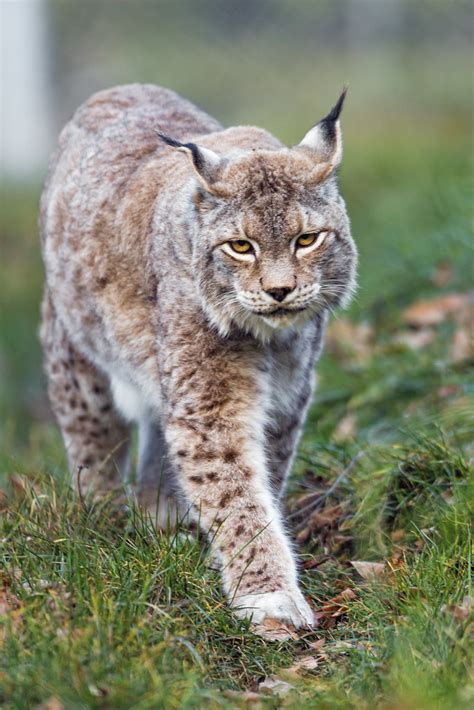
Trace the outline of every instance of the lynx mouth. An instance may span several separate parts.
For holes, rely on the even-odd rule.
[[[290,308],[278,307],[273,310],[269,311],[254,311],[255,314],[265,317],[271,317],[276,316],[278,317],[283,316],[290,316],[294,314],[300,313],[306,310],[306,307],[294,308]]]

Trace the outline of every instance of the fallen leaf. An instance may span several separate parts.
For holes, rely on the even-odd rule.
[[[293,626],[283,624],[281,621],[275,619],[267,618],[260,624],[252,624],[252,629],[255,634],[269,641],[277,641],[296,640],[299,638]]]
[[[305,561],[302,565],[303,569],[308,570],[315,569],[323,564],[327,561],[331,559],[331,556],[327,554],[320,554],[310,559]]]
[[[442,261],[437,264],[434,272],[432,278],[433,283],[440,288],[448,284],[451,280],[453,276],[453,267],[451,263],[447,261]]]
[[[395,543],[399,542],[405,538],[406,536],[406,531],[402,529],[395,529],[397,530],[393,530],[390,534],[390,537],[391,541]]]
[[[407,347],[413,350],[420,350],[433,342],[436,338],[436,334],[434,330],[430,328],[422,328],[415,331],[403,331],[396,334],[393,338],[393,342]]]
[[[337,524],[345,510],[345,507],[341,504],[329,507],[322,509],[324,510],[314,512],[311,516],[310,521],[313,531],[319,531],[329,527],[337,527]]]
[[[467,596],[463,598],[462,603],[457,605],[443,605],[440,610],[445,613],[449,613],[455,621],[461,622],[464,621],[470,617],[473,611],[473,597]]]
[[[351,588],[347,588],[339,594],[329,600],[316,610],[314,614],[316,622],[326,619],[335,619],[347,613],[349,610],[348,602],[356,598],[356,593]]]
[[[472,337],[466,328],[456,328],[450,348],[450,358],[452,362],[460,362],[474,358],[474,345]]]
[[[27,483],[26,478],[18,474],[13,474],[10,478],[10,480],[13,490],[14,495],[18,498],[22,498],[25,496],[27,488]]]
[[[310,648],[311,648],[318,651],[322,649],[326,642],[326,639],[322,638],[320,638],[308,644]]]
[[[300,515],[301,522],[296,527],[297,532],[296,537],[298,543],[303,544],[307,542],[314,533],[317,537],[324,550],[326,555],[339,554],[342,548],[346,546],[351,541],[352,537],[340,533],[343,529],[345,520],[350,503],[348,500],[336,505],[329,505],[324,508],[318,508],[322,500],[316,496],[311,499],[308,495],[307,497],[310,502],[302,508],[295,506],[294,516]],[[311,513],[310,509],[313,504],[316,509]]]
[[[303,671],[308,671],[315,670],[319,664],[318,663],[318,659],[314,656],[309,655],[302,657],[298,660],[290,667],[284,669],[285,673],[292,675],[297,675]]]
[[[0,616],[4,616],[9,615],[13,612],[17,611],[21,605],[21,601],[15,595],[5,588],[0,588]]]
[[[267,694],[272,695],[276,695],[280,697],[287,695],[294,687],[289,683],[275,676],[269,676],[263,681],[259,684],[259,690]]]
[[[441,496],[445,502],[449,505],[453,505],[455,502],[455,498],[452,491],[450,490],[446,490],[441,493]]]
[[[402,574],[407,570],[407,565],[405,555],[406,550],[403,546],[399,546],[399,551],[395,552],[386,562],[388,570],[388,573],[394,576],[398,573]]]
[[[303,528],[296,536],[296,539],[299,545],[303,545],[307,543],[309,540],[311,536],[311,528],[307,526],[307,527]]]
[[[8,507],[8,498],[5,492],[1,489],[0,490],[0,513],[6,511]]]
[[[104,697],[108,695],[108,691],[104,688],[99,687],[94,684],[89,684],[88,687],[90,693],[95,697]]]
[[[333,433],[332,437],[334,441],[338,442],[342,442],[347,440],[353,437],[356,431],[356,417],[354,413],[348,413],[339,421]]]
[[[385,564],[383,563],[372,562],[362,561],[350,561],[350,563],[361,577],[366,580],[372,580],[377,579],[383,576],[385,572]]]
[[[443,399],[451,397],[460,393],[461,391],[460,387],[456,385],[445,385],[438,388],[436,392],[437,396]]]
[[[419,300],[410,306],[402,312],[402,317],[405,322],[412,326],[421,328],[428,326],[434,326],[439,324],[457,311],[464,308],[470,301],[470,296],[466,294],[453,293],[427,300]]]
[[[35,707],[35,710],[63,710],[63,705],[59,699],[55,696],[49,697],[49,699]]]
[[[466,327],[468,331],[472,333],[474,328],[474,291],[473,291],[466,295],[466,301],[462,308],[461,308],[454,313],[454,319],[458,325]]]

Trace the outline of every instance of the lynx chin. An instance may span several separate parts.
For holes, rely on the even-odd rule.
[[[62,132],[42,197],[40,222],[46,278],[41,333],[51,402],[63,435],[75,487],[83,495],[98,497],[124,491],[132,426],[136,423],[140,431],[135,497],[159,527],[187,511],[201,519],[221,569],[224,590],[237,614],[261,622],[266,616],[305,626],[312,624],[312,612],[299,587],[295,554],[281,518],[280,502],[313,391],[315,362],[319,356],[329,312],[348,301],[355,286],[356,252],[343,199],[338,192],[336,170],[343,153],[339,117],[344,92],[331,112],[308,132],[299,144],[289,149],[263,129],[245,126],[224,129],[217,121],[171,91],[151,85],[130,85],[99,92],[83,104]]]

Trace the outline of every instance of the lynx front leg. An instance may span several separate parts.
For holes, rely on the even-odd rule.
[[[169,349],[164,383],[168,404],[166,424],[166,437],[171,458],[179,474],[181,485],[189,501],[198,512],[202,526],[209,532],[215,554],[221,563],[224,589],[239,615],[251,617],[258,622],[267,617],[289,621],[300,627],[312,624],[312,613],[298,586],[296,566],[290,544],[283,529],[276,504],[272,497],[264,450],[264,403],[267,385],[262,379],[260,353],[250,351],[237,342],[224,344],[210,333],[202,333],[200,337],[184,338]]]

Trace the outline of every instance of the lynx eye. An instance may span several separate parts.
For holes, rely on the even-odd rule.
[[[319,234],[315,233],[307,233],[309,234],[304,234],[298,237],[296,241],[296,245],[299,247],[306,247],[312,245],[316,240]]]
[[[295,241],[295,250],[300,250],[307,249],[312,247],[311,251],[321,245],[328,233],[327,231],[317,232],[307,233],[300,235]]]
[[[230,256],[237,260],[244,262],[253,262],[256,258],[259,252],[259,246],[248,239],[232,239],[226,242],[225,242],[220,245],[221,249]]]
[[[239,254],[245,254],[253,251],[252,245],[246,240],[233,240],[229,242],[229,244],[232,250]]]

